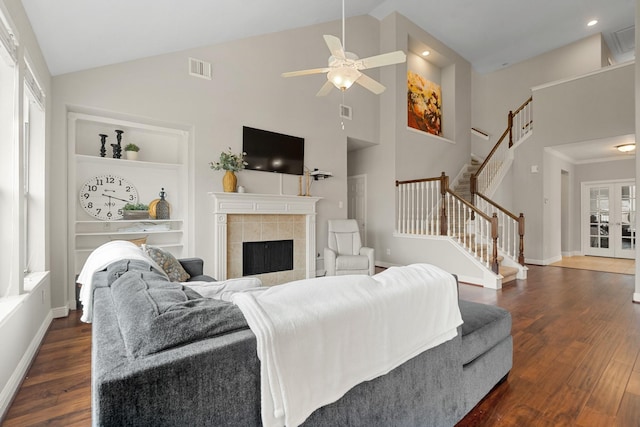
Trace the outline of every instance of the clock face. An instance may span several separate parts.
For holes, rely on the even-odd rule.
[[[79,194],[80,203],[84,210],[92,216],[102,220],[117,220],[123,217],[122,209],[126,203],[130,203],[134,204],[138,202],[138,195],[134,186],[128,181],[121,177],[109,174],[94,177],[88,180],[81,188]]]

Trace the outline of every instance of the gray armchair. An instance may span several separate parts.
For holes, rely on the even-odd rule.
[[[324,261],[327,276],[355,274],[360,274],[373,275],[375,271],[374,256],[374,248],[362,247],[361,238],[356,220],[349,219],[345,220],[328,220],[328,247],[324,251]]]

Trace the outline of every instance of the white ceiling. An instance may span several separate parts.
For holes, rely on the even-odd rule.
[[[617,150],[615,146],[632,143],[635,143],[635,135],[624,135],[616,137],[586,141],[549,147],[547,149],[556,155],[574,164],[582,164],[604,162],[614,160],[625,160],[631,158],[635,158],[635,152],[630,152],[624,153]]]
[[[340,19],[341,0],[34,0],[22,0],[50,70],[55,75],[201,46]],[[633,59],[633,31],[636,0],[346,0],[346,16],[369,14],[381,20],[394,10],[406,16],[467,59],[478,72],[488,72],[535,56],[601,31],[618,62]],[[596,26],[587,29],[586,22],[594,17],[600,21]]]

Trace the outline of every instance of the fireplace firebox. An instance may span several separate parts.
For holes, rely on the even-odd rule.
[[[293,240],[279,240],[275,241],[268,241],[246,242],[242,242],[242,257],[243,261],[242,268],[244,276],[275,272],[282,271],[293,270],[294,259],[293,250]]]

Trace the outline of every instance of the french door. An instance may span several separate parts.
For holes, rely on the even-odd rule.
[[[634,181],[620,182],[584,183],[582,195],[583,227],[583,251],[585,255],[590,255],[621,258],[635,258],[636,238],[635,220],[636,206],[636,187]]]

